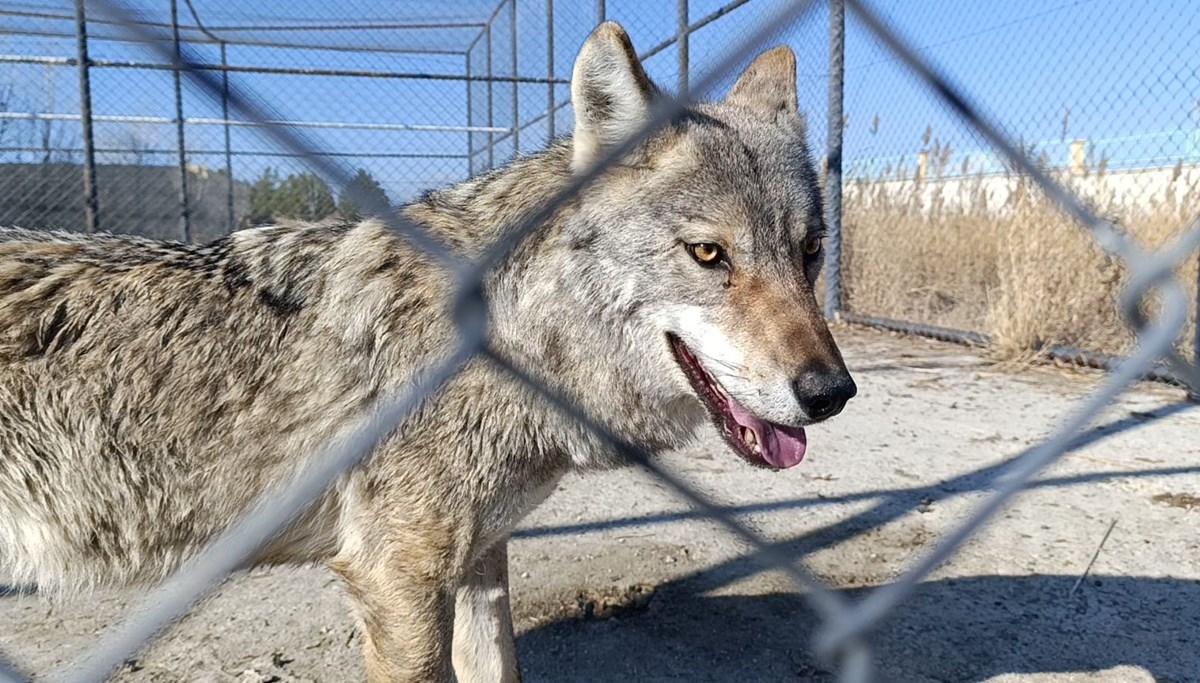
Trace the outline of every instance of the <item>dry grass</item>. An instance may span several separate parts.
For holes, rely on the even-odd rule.
[[[1039,190],[1015,175],[1008,179],[978,176],[962,179],[920,182],[902,177],[883,181],[848,181],[844,189],[845,276],[847,303],[852,311],[961,329],[983,331],[995,337],[997,353],[1008,358],[1030,357],[1047,345],[1067,345],[1114,354],[1127,352],[1134,343],[1118,312],[1118,297],[1128,277],[1123,265],[1104,254],[1084,229],[1064,216]],[[1145,246],[1159,246],[1176,236],[1200,210],[1200,195],[1194,187],[1185,192],[1163,192],[1157,201],[1119,202],[1112,197],[1093,200],[1093,207]],[[1194,301],[1197,265],[1193,257],[1179,270],[1178,277]],[[1058,174],[1067,185],[1088,183],[1097,188],[1097,177],[1073,178]],[[1189,328],[1196,323],[1193,309]]]

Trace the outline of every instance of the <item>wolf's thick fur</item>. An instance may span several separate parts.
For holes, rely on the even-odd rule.
[[[15,230],[0,231],[0,557],[17,578],[49,589],[160,580],[240,515],[248,503],[301,467],[316,450],[457,345],[457,333],[446,310],[454,285],[449,276],[377,221],[282,226],[245,230],[205,246]],[[790,49],[776,48],[753,63],[724,102],[701,106],[648,142],[556,214],[486,281],[491,344],[629,440],[658,451],[685,443],[705,413],[666,340],[669,333],[683,339],[734,398],[763,419],[798,427],[830,414],[812,415],[808,393],[849,378],[814,300],[822,206],[795,101],[795,62]],[[261,563],[325,562],[344,579],[362,625],[370,681],[450,680],[452,662],[460,681],[519,680],[508,609],[505,546],[510,529],[572,468],[607,466],[616,458],[594,438],[485,360],[475,360],[262,553]],[[405,213],[464,255],[475,256],[647,118],[655,93],[620,26],[605,23],[587,40],[571,84],[577,113],[576,137],[405,207]],[[714,268],[696,263],[687,244],[719,243],[730,260]]]

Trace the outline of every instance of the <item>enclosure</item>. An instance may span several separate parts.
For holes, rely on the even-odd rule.
[[[1055,526],[1100,542],[1090,563],[1071,557],[1072,576],[1028,584],[1049,603],[1067,589],[1066,606],[1021,602],[1022,615],[1070,620],[1073,609],[1106,609],[1103,595],[1082,598],[1086,577],[1118,522],[1150,539],[1161,522],[1166,550],[1151,563],[1127,537],[1110,621],[1090,621],[1087,628],[1140,625],[1136,604],[1194,599],[1194,573],[1181,560],[1195,549],[1175,531],[1195,528],[1195,454],[1186,436],[1194,426],[1181,390],[1143,387],[1118,400],[1128,385],[1144,377],[1200,391],[1195,359],[1200,155],[1200,53],[1191,48],[1200,12],[1187,3],[1124,4],[1109,0],[997,3],[717,0],[567,2],[563,0],[235,3],[216,0],[0,0],[0,226],[122,233],[199,243],[282,219],[317,220],[382,215],[419,244],[438,246],[386,209],[503,165],[571,133],[570,76],[577,48],[599,21],[623,23],[666,103],[648,128],[670,124],[688,97],[719,97],[753,55],[782,42],[797,54],[799,101],[823,188],[828,235],[820,297],[839,337],[850,339],[851,370],[887,373],[867,404],[893,421],[891,431],[865,417],[836,432],[834,451],[866,470],[874,465],[851,458],[852,440],[867,442],[895,471],[854,490],[835,488],[828,526],[751,521],[758,512],[825,506],[772,481],[743,474],[713,502],[694,491],[730,486],[675,460],[684,478],[647,460],[635,444],[615,444],[738,542],[708,546],[687,590],[689,600],[715,600],[730,584],[766,565],[799,585],[755,584],[758,592],[788,594],[772,607],[732,602],[750,624],[798,608],[797,587],[810,600],[802,618],[821,625],[794,649],[821,655],[796,667],[738,659],[726,664],[721,635],[697,652],[715,663],[712,681],[736,675],[865,681],[873,659],[909,648],[894,628],[874,642],[871,630],[930,584],[948,600],[997,600],[990,621],[1004,623],[1000,600],[1027,589],[1023,582],[979,580],[989,567],[1051,577]],[[121,676],[138,678],[127,660],[236,566],[229,557],[246,556],[366,451],[333,449],[294,482],[281,482],[280,505],[257,511],[72,662],[77,680],[94,680],[126,661]],[[1030,545],[980,528],[1047,466],[1071,452],[1103,461],[1110,469],[1070,471],[1068,484],[1136,488],[1101,539],[1087,524],[1018,525],[1009,512],[998,528],[1035,540]],[[1115,666],[1111,680],[1131,680],[1126,665],[1181,682],[1195,661],[1157,651],[1145,661],[1125,656],[1118,641],[1086,646],[1076,658],[1039,648],[1028,672],[1020,664],[941,671],[929,681],[1060,670],[1081,675]],[[625,519],[617,509],[592,509],[573,483],[563,495],[588,509],[588,524],[571,526],[559,510],[518,535],[513,547],[569,561],[530,540],[657,524],[687,513],[656,501],[643,519]],[[1013,373],[1033,386],[1031,401],[987,373],[994,362],[1051,358],[1112,371],[1090,395],[1084,379]],[[535,577],[525,647],[552,648],[575,629],[548,603],[556,577],[525,561]],[[976,346],[966,354],[865,337],[848,322]],[[1196,618],[1162,609],[1146,618],[1192,653]],[[955,639],[955,629],[934,627],[937,636],[891,674],[914,677]],[[458,367],[450,363],[383,411],[393,424]],[[636,590],[585,603],[617,605],[615,613],[650,620]],[[910,511],[945,497],[955,514],[938,526],[914,522]],[[1086,450],[1111,437],[1159,458],[1145,468],[1116,450]],[[480,263],[492,267],[537,225],[520,225]],[[1108,522],[1095,497],[1102,487],[1070,498],[1073,511]],[[646,550],[677,559],[696,526]],[[825,460],[805,486],[853,476]],[[560,671],[539,658],[540,680],[604,680]],[[563,590],[594,591],[604,577],[583,570]],[[677,586],[633,561],[607,569],[635,581],[638,571]],[[580,641],[599,640],[617,654],[620,633],[584,631]],[[920,460],[921,449],[965,456],[971,473],[946,459]],[[759,486],[779,499],[764,508],[740,493]],[[1035,493],[1033,506],[1050,520],[1056,503]],[[590,559],[630,537],[607,534]],[[370,443],[390,427],[386,420],[363,427]],[[458,361],[484,351],[479,338],[469,338]],[[955,644],[979,663],[989,657],[966,640]],[[700,611],[686,613],[715,629],[722,621]],[[833,537],[854,542],[832,560]],[[645,637],[669,647],[673,638],[654,630]],[[951,588],[962,579],[972,584],[966,599]],[[1005,549],[980,558],[980,542]],[[950,621],[970,631],[968,610]],[[312,663],[313,681],[334,675]],[[996,434],[971,431],[991,419]],[[951,557],[949,575],[930,578]],[[1061,623],[1035,632],[1050,639]],[[1144,426],[1149,437],[1121,436]],[[1017,451],[996,459],[1009,440]]]
[[[273,123],[302,131],[317,153],[363,173],[362,181],[396,204],[494,167],[517,153],[535,151],[570,130],[569,76],[576,49],[603,17],[624,23],[638,39],[639,54],[654,77],[670,87],[686,87],[691,43],[703,55],[747,27],[720,19],[748,2],[683,4],[647,13],[640,2],[462,2],[447,10],[426,2],[400,9],[365,1],[331,5],[314,1],[288,7],[285,17],[225,3],[131,4],[141,26],[161,32],[155,38],[132,35],[118,22],[75,12],[72,3],[4,3],[0,50],[6,75],[0,95],[0,165],[5,174],[0,201],[0,223],[84,231],[134,232],[161,238],[203,241],[280,216],[313,220],[352,209],[337,202],[343,192],[312,174],[296,152],[261,136],[262,125],[230,110],[227,90],[210,94],[173,70],[170,56],[185,52],[226,86],[233,78],[279,116]],[[273,201],[290,178],[295,196]],[[147,40],[169,41],[158,51]]]

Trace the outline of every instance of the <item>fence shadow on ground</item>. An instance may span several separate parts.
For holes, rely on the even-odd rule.
[[[1091,577],[1071,596],[1075,575],[989,576],[929,581],[882,624],[873,639],[881,681],[983,681],[1002,674],[1037,674],[1102,671],[1120,666],[1142,667],[1159,682],[1200,682],[1200,583],[1190,580],[1103,576]],[[705,597],[708,581],[684,580],[660,590],[644,614],[605,621],[562,620],[522,636],[518,644],[527,682],[556,681],[832,681],[836,678],[811,658],[809,643],[820,620],[797,594]]]
[[[1001,674],[1095,671],[1126,665],[1143,667],[1160,682],[1200,681],[1200,581],[1127,577],[1091,577],[1071,596],[1078,575],[1038,575],[1034,576],[989,576],[931,581],[886,620],[874,643],[884,681],[982,681]],[[820,619],[798,594],[715,597],[708,595],[763,570],[754,556],[742,556],[660,587],[645,613],[608,621],[562,620],[523,635],[519,644],[528,681],[723,681],[836,680],[813,660],[809,642]],[[779,545],[793,557],[802,557],[879,528],[911,512],[926,499],[986,490],[1012,461],[1008,460],[927,486],[769,503],[733,509],[737,513],[792,509],[868,499],[877,502],[863,511]],[[1190,409],[1196,404],[1177,403],[1096,426],[1073,441],[1072,450]],[[685,520],[699,515],[687,512],[523,531],[517,537],[569,534]],[[1029,488],[1070,486],[1116,478],[1155,477],[1200,472],[1199,466],[1093,473],[1041,479]],[[862,588],[845,591],[855,597]]]

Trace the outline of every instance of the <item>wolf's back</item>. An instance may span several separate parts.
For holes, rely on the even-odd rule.
[[[48,585],[93,580],[70,576],[74,564],[108,564],[112,580],[151,579],[229,522],[243,507],[386,394],[441,346],[450,333],[437,305],[444,280],[396,241],[381,224],[289,226],[244,231],[201,247],[140,239],[0,229],[0,566],[6,553],[27,561],[12,567],[20,577]],[[92,530],[89,537],[73,537],[71,529]]]

